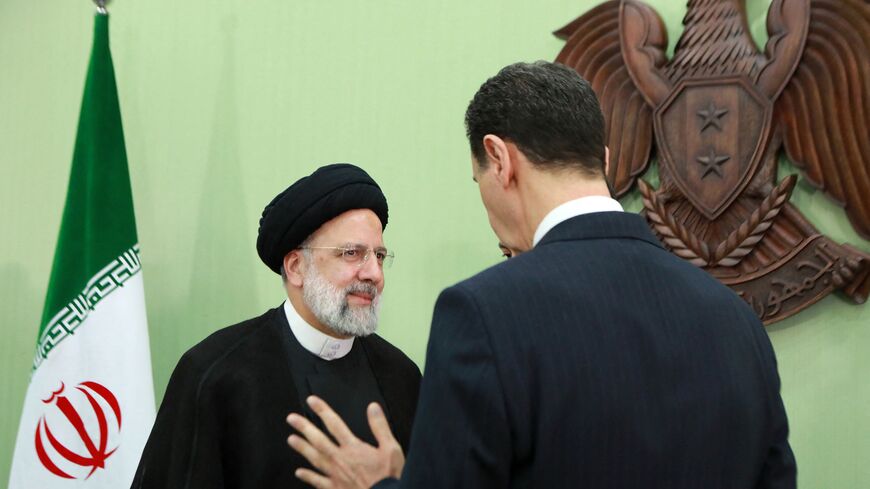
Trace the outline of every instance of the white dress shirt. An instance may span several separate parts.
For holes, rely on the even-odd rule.
[[[584,214],[599,212],[617,211],[621,212],[624,210],[619,202],[607,196],[588,196],[563,203],[552,210],[546,215],[537,228],[533,240],[533,246],[536,246],[544,236],[544,235],[557,225],[571,218]]]
[[[284,304],[284,311],[292,333],[300,344],[307,350],[313,354],[325,360],[332,360],[344,357],[350,352],[355,338],[342,339],[334,338],[320,331],[312,326],[303,319],[288,299]]]

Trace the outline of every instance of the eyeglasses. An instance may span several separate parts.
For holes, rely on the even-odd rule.
[[[305,250],[334,250],[341,253],[339,255],[344,262],[354,264],[361,268],[367,261],[370,255],[373,253],[379,266],[389,268],[394,260],[394,254],[383,247],[373,248],[369,248],[363,245],[348,245],[337,247],[318,247],[308,246],[298,248]]]

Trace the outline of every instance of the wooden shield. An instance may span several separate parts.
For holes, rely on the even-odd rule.
[[[654,125],[661,162],[669,171],[679,189],[707,219],[714,220],[743,192],[761,161],[771,131],[773,107],[771,101],[759,93],[744,75],[723,78],[683,79],[654,113]]]

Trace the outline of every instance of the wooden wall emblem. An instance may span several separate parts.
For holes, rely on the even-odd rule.
[[[824,237],[789,201],[796,176],[777,181],[777,160],[780,147],[809,180],[842,206],[857,233],[870,240],[870,0],[773,0],[767,18],[769,37],[764,53],[759,52],[748,32],[743,0],[689,0],[683,31],[671,60],[666,58],[667,38],[663,23],[654,10],[638,0],[612,0],[596,7],[554,33],[567,41],[556,60],[573,68],[590,81],[599,97],[606,121],[611,160],[608,179],[619,197],[638,184],[648,222],[666,246],[676,254],[708,271],[743,297],[766,324],[791,316],[837,289],[857,303],[865,302],[870,292],[870,254]],[[659,189],[639,179],[649,165],[653,146],[657,149],[660,178]]]

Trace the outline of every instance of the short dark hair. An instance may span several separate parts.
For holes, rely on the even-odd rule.
[[[488,166],[483,141],[484,135],[491,134],[514,143],[532,163],[540,168],[565,169],[577,169],[588,175],[603,176],[605,155],[604,142],[604,120],[598,100],[590,84],[575,71],[563,65],[544,61],[531,63],[515,63],[504,68],[482,85],[469,104],[465,117],[466,130],[474,158],[482,168]]]

